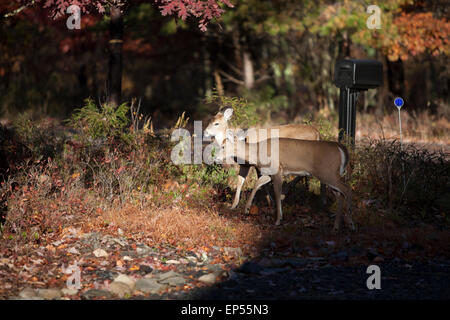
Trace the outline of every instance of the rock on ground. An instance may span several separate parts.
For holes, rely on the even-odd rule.
[[[170,278],[182,276],[179,273],[175,272],[172,270],[169,271],[164,273],[159,274],[158,276],[160,280],[164,280]]]
[[[63,295],[76,295],[78,292],[78,290],[74,288],[64,288],[61,290]]]
[[[139,279],[136,283],[136,289],[145,293],[150,293],[155,294],[166,288],[166,285],[161,284],[159,283],[154,279]]]
[[[208,273],[210,274],[206,274],[198,278],[198,280],[207,284],[214,284],[216,281],[216,274],[214,273]]]
[[[130,277],[124,274],[121,274],[115,278],[114,281],[115,282],[121,282],[127,285],[132,290],[134,290],[135,286],[135,281]]]
[[[186,279],[182,277],[178,276],[176,277],[172,277],[162,280],[158,281],[163,284],[167,284],[171,286],[178,286],[182,285],[186,283]]]
[[[37,296],[37,291],[31,288],[25,288],[19,293],[19,297],[22,298],[26,299],[30,299]]]
[[[85,299],[92,299],[96,297],[104,297],[109,298],[113,295],[111,293],[105,290],[94,289],[90,289],[82,294],[81,296]]]
[[[38,289],[37,291],[37,295],[42,298],[48,300],[59,299],[62,295],[62,294],[61,290],[57,289]]]
[[[115,281],[111,283],[109,287],[110,292],[122,298],[128,295],[129,297],[132,293],[132,291],[130,287],[126,284],[122,282],[117,282]]]

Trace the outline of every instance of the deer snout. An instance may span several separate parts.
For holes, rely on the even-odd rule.
[[[204,138],[209,139],[213,136],[209,133],[208,129],[206,129],[203,134]]]

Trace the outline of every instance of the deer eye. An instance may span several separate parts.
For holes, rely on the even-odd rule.
[[[217,121],[215,124],[214,122],[214,126],[218,126],[219,124]]]

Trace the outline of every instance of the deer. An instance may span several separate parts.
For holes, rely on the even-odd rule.
[[[222,159],[228,159],[232,158],[239,163],[245,162],[256,167],[261,174],[246,204],[246,210],[249,208],[257,190],[272,180],[275,196],[277,218],[275,224],[279,225],[283,216],[281,203],[282,181],[283,177],[287,175],[312,176],[318,179],[332,190],[338,202],[338,209],[333,228],[335,232],[339,230],[342,217],[342,210],[345,202],[346,209],[345,219],[351,230],[355,230],[351,215],[351,187],[340,180],[345,173],[349,162],[349,154],[347,148],[343,145],[335,141],[304,140],[272,137],[262,141],[250,143],[235,136],[232,130],[228,130],[226,143],[222,144]],[[261,157],[261,149],[266,151],[267,155],[264,160],[270,159],[270,167]]]
[[[233,108],[228,108],[223,111],[219,111],[210,122],[204,132],[204,137],[209,139],[213,137],[218,145],[221,147],[226,139],[226,133],[229,128],[229,121],[233,114]],[[274,129],[278,130],[278,136],[284,138],[289,138],[320,141],[320,134],[318,130],[312,126],[303,124],[288,124],[286,125],[279,125],[268,128],[271,133],[270,129]],[[230,209],[235,209],[239,204],[242,187],[247,177],[252,166],[247,164],[239,164],[239,168],[238,181],[235,196]],[[249,142],[257,142],[268,137],[253,136],[250,134],[247,138]],[[322,203],[325,203],[326,190],[324,185],[321,185],[320,194],[321,192]],[[294,185],[298,180],[297,178],[292,184]],[[249,208],[244,211],[248,214]],[[258,179],[260,175],[257,169]],[[269,196],[269,193],[266,188],[266,190]],[[298,178],[301,179],[302,175]],[[250,132],[253,129],[249,129]]]

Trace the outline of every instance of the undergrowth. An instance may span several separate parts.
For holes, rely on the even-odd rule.
[[[84,226],[110,226],[112,221],[118,226],[136,233],[145,233],[154,239],[174,243],[237,242],[250,237],[256,237],[261,230],[239,214],[234,218],[223,218],[224,206],[231,201],[230,187],[236,178],[235,170],[217,165],[175,165],[170,158],[170,151],[174,146],[169,137],[173,129],[186,127],[188,120],[183,114],[172,128],[155,133],[148,121],[139,122],[143,115],[134,114],[130,121],[129,113],[134,108],[125,103],[117,107],[105,105],[97,106],[89,99],[83,108],[76,110],[66,124],[70,127],[63,130],[50,122],[37,121],[25,114],[14,123],[14,143],[2,141],[2,153],[6,154],[6,145],[22,145],[24,151],[0,185],[1,203],[6,207],[6,214],[0,228],[3,240],[37,242],[76,221],[84,221]],[[407,222],[414,220],[436,223],[445,228],[449,226],[450,168],[447,155],[442,152],[434,152],[412,145],[401,146],[399,142],[382,139],[367,139],[351,149],[351,174],[350,181],[353,191],[354,212],[362,214],[384,213]],[[216,101],[223,107],[230,106],[235,108],[238,124],[251,126],[258,120],[254,111],[243,99],[215,97]],[[332,139],[332,125],[324,119],[318,125],[323,139]]]

